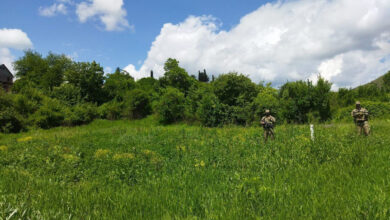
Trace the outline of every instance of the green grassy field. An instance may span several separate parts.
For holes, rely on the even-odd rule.
[[[262,141],[262,128],[229,127],[225,128],[204,128],[181,125],[159,126],[149,120],[137,121],[104,121],[100,120],[86,126],[33,131],[20,134],[0,135],[0,219],[28,219],[237,219],[390,219],[390,123],[386,121],[372,122],[373,134],[369,137],[356,137],[353,124],[316,125],[316,141],[311,142],[308,126],[282,125],[276,128],[277,140],[266,145]]]

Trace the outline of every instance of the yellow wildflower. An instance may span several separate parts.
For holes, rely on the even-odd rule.
[[[150,150],[147,149],[142,151],[145,155],[149,155],[154,153]]]
[[[113,158],[115,160],[120,160],[129,159],[133,159],[135,158],[134,154],[130,153],[126,153],[118,154],[118,153],[114,155]]]
[[[105,149],[98,149],[95,153],[95,158],[100,158],[107,157],[110,152],[109,150]]]
[[[204,167],[205,166],[205,162],[203,160],[201,161],[200,162],[195,164],[195,167]],[[198,160],[195,159],[196,163]]]
[[[80,159],[79,158],[79,157],[76,156],[71,154],[63,154],[62,156],[66,161],[70,162],[74,162]]]
[[[17,142],[25,142],[29,141],[33,139],[31,136],[26,136],[28,137],[25,137],[17,139]]]
[[[4,152],[8,151],[8,147],[4,145],[3,145],[1,146],[0,147],[0,152]]]
[[[178,146],[175,148],[179,151],[185,152],[186,151],[186,147],[184,146]]]

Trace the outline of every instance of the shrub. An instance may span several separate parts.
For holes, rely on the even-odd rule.
[[[242,100],[249,103],[256,97],[258,91],[256,86],[248,77],[241,74],[233,73],[224,74],[219,76],[213,83],[214,92],[221,102],[221,103],[226,104],[231,106],[234,105],[238,105],[238,99]]]
[[[89,123],[95,119],[98,115],[98,111],[96,105],[89,103],[82,103],[84,104],[79,104],[67,110],[65,116],[64,124],[69,126],[86,124]]]
[[[21,118],[13,108],[5,108],[7,109],[2,109],[0,112],[0,132],[7,133],[16,133],[21,131],[24,127]]]
[[[23,124],[22,120],[20,116],[17,112],[14,107],[13,99],[13,95],[7,94],[3,92],[0,87],[0,132],[7,133],[13,133],[18,132],[23,129]]]
[[[115,120],[120,119],[122,114],[122,102],[118,102],[114,100],[109,102],[108,102],[98,107],[98,113],[101,119]]]
[[[160,122],[166,124],[172,123],[180,120],[183,119],[185,107],[185,101],[184,94],[177,89],[176,88],[168,87],[165,91],[159,102],[157,106],[157,111],[159,118]]]
[[[151,105],[149,97],[145,91],[138,89],[134,89],[126,94],[125,98],[124,109],[124,116],[125,116],[131,119],[137,119],[142,118],[150,114],[151,112]]]
[[[52,92],[51,97],[59,100],[69,105],[75,105],[81,102],[81,92],[80,88],[75,86],[71,84],[62,84],[62,85],[58,87],[54,87],[53,91]]]
[[[208,94],[210,95],[205,95],[200,102],[198,111],[198,115],[201,121],[201,122],[204,126],[213,127],[219,126],[223,124],[226,116],[225,111],[223,104],[220,103],[217,97],[213,94]]]
[[[31,120],[35,126],[46,129],[58,126],[60,126],[63,122],[65,116],[64,114],[64,110],[65,110],[63,106],[58,100],[54,99],[47,98],[43,100],[42,105],[35,113],[31,115]]]

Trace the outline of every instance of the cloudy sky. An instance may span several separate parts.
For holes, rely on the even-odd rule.
[[[125,69],[136,78],[147,76],[152,68],[157,76],[163,75],[163,65],[165,60],[170,57],[178,59],[180,63],[192,75],[203,69],[214,75],[234,71],[248,75],[255,82],[264,81],[271,82],[276,86],[288,81],[303,79],[314,79],[319,74],[334,83],[334,88],[343,87],[351,87],[366,83],[390,70],[390,0],[293,0],[275,1],[247,0],[243,1],[231,0],[200,0],[194,1],[172,0],[144,0],[140,1],[114,0],[1,0],[0,15],[0,63],[4,63],[12,69],[12,62],[20,57],[25,49],[33,49],[45,55],[50,51],[67,55],[77,61],[98,61],[109,73],[117,67]]]

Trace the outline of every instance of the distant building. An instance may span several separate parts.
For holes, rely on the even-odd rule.
[[[3,64],[1,65],[0,66],[0,84],[2,88],[6,91],[9,91],[13,84],[13,80],[14,76],[12,74],[4,64]]]

